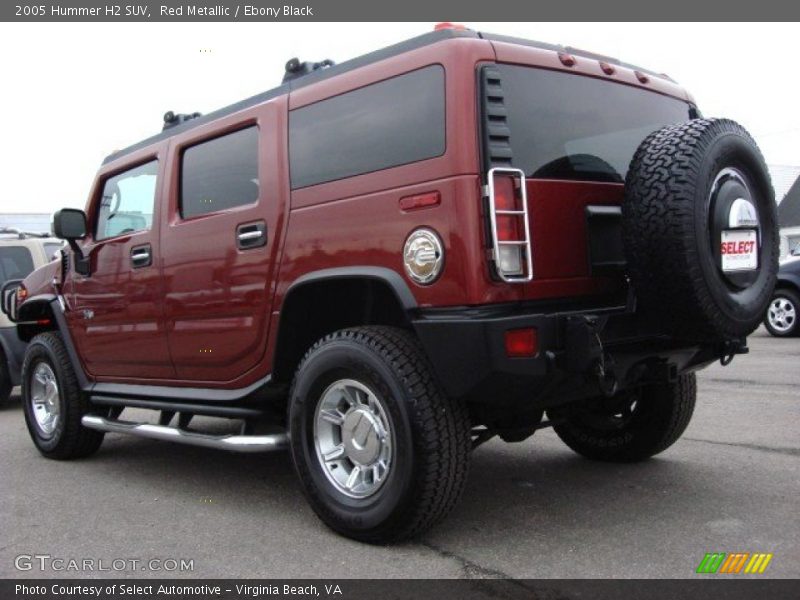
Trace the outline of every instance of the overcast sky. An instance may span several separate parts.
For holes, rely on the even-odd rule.
[[[0,212],[51,212],[63,206],[83,207],[96,169],[107,154],[160,131],[164,111],[205,113],[278,85],[287,59],[298,55],[303,61],[330,58],[339,62],[431,30],[434,23],[344,24],[339,23],[65,24],[1,23],[0,28],[0,73],[3,88],[0,94],[0,165],[3,183]],[[752,132],[770,164],[800,165],[800,98],[796,67],[800,52],[800,25],[796,24],[680,24],[466,23],[469,28],[573,46],[615,57],[670,76],[692,92],[704,115],[735,118]]]

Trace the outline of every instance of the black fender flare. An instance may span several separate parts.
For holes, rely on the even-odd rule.
[[[92,383],[86,374],[80,361],[67,324],[64,310],[63,299],[55,294],[40,294],[27,299],[19,306],[17,328],[20,339],[28,342],[35,335],[41,331],[48,330],[56,330],[61,335],[80,388],[85,391],[90,390]],[[47,327],[36,324],[25,323],[35,316],[35,309],[40,310],[43,306],[47,306],[54,322]]]
[[[271,362],[271,369],[273,376],[286,375],[283,360],[286,350],[292,346],[291,339],[292,334],[288,320],[292,299],[298,292],[318,283],[349,280],[374,281],[386,286],[391,294],[397,300],[398,306],[402,311],[409,326],[411,326],[418,304],[408,285],[401,275],[389,268],[372,266],[352,266],[348,267],[331,268],[308,272],[291,283],[283,296],[281,306],[273,309],[278,311],[274,350]]]
[[[307,273],[295,280],[288,288],[283,300],[284,306],[292,294],[305,285],[322,281],[352,279],[369,279],[378,280],[388,285],[395,295],[401,306],[407,311],[411,311],[417,308],[417,302],[406,282],[396,271],[385,267],[363,266],[332,268]]]

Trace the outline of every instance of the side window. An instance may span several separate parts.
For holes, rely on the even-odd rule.
[[[187,218],[255,203],[259,194],[258,163],[258,128],[253,126],[190,147],[183,152],[181,167],[180,211],[183,218]]]
[[[106,180],[97,218],[96,239],[100,240],[120,235],[151,229],[154,210],[156,183],[158,165],[157,161],[152,161],[114,176]]]
[[[34,266],[31,254],[29,250],[22,246],[0,246],[0,286],[10,279],[21,279],[26,277],[34,270]]]
[[[294,189],[376,171],[440,156],[445,152],[445,71],[440,65],[434,65],[379,82],[291,111],[289,117],[289,143],[291,184]]]

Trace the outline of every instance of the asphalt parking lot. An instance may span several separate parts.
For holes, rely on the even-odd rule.
[[[41,458],[28,437],[18,399],[0,409],[0,577],[56,577],[64,572],[17,571],[14,558],[21,554],[44,554],[66,558],[122,559],[181,558],[194,560],[194,571],[167,575],[193,577],[294,577],[355,578],[370,577],[473,578],[505,576],[520,578],[690,578],[706,552],[771,552],[775,555],[764,576],[800,578],[800,340],[771,339],[761,328],[750,340],[751,354],[737,358],[730,367],[713,366],[700,374],[698,407],[684,438],[658,458],[637,465],[594,464],[571,453],[550,430],[541,431],[525,443],[510,445],[494,440],[475,451],[467,493],[448,520],[417,542],[390,547],[367,546],[336,536],[318,521],[300,494],[287,454],[239,455],[109,434],[100,452],[90,459],[62,464]],[[82,574],[88,576],[165,576],[166,572],[129,571]]]

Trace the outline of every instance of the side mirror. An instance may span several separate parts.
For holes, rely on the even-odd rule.
[[[66,208],[56,212],[53,217],[52,231],[54,236],[67,241],[75,256],[75,271],[80,274],[86,276],[90,276],[90,262],[76,242],[76,240],[84,239],[87,234],[87,219],[85,214],[82,210]]]
[[[87,221],[85,213],[81,210],[77,209],[64,208],[56,212],[53,217],[53,235],[58,238],[71,241],[85,238],[87,233]]]

